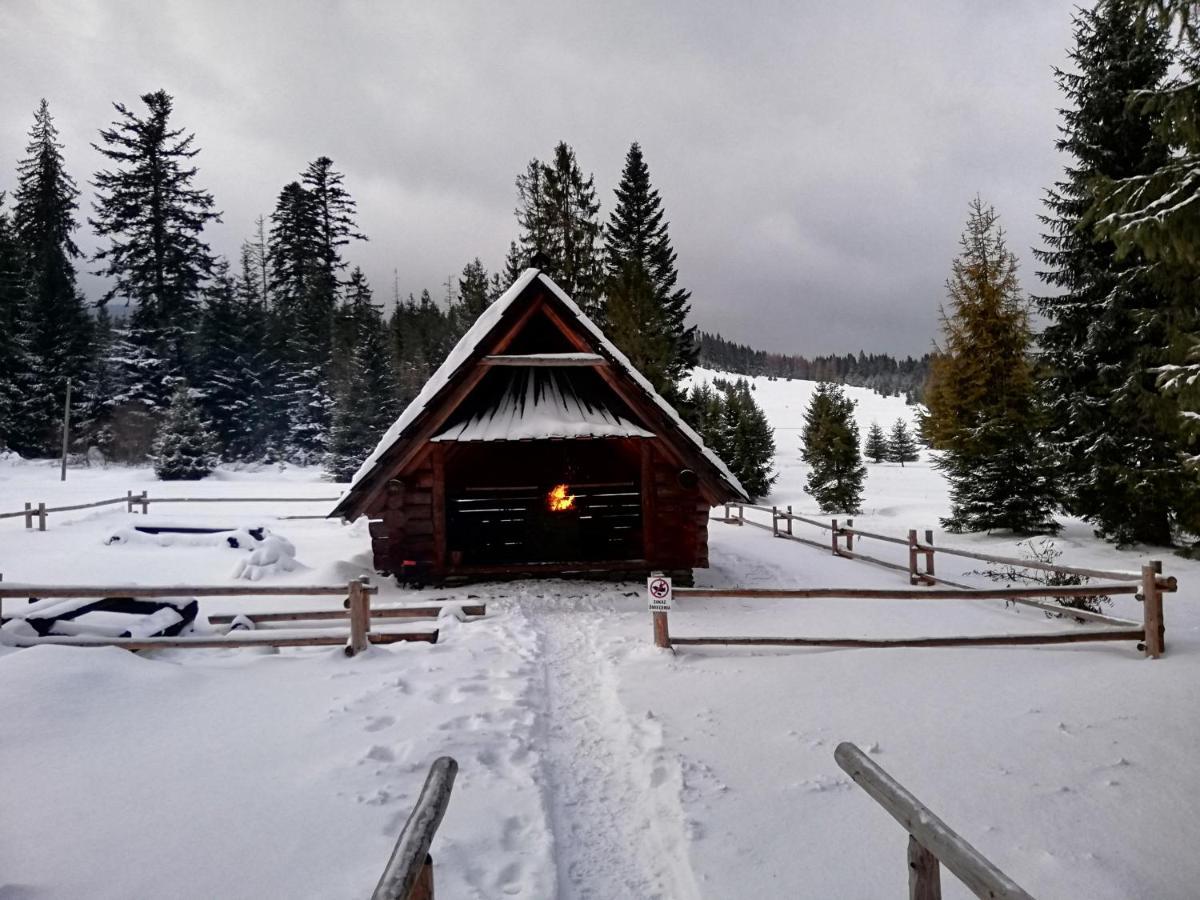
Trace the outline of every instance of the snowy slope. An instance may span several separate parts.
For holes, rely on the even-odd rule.
[[[1149,663],[1126,643],[1037,648],[902,650],[741,650],[684,647],[674,656],[652,648],[643,586],[556,582],[478,585],[456,591],[404,591],[385,584],[378,603],[470,596],[489,602],[487,620],[443,623],[440,644],[379,647],[353,660],[327,650],[162,651],[133,657],[123,651],[66,648],[0,649],[0,897],[361,897],[370,892],[433,757],[450,752],[463,767],[434,849],[440,895],[463,898],[756,897],[868,898],[903,895],[906,879],[903,831],[835,767],[831,751],[840,740],[854,740],[1037,897],[1194,898],[1200,878],[1193,813],[1200,803],[1200,724],[1191,687],[1200,679],[1200,566],[1149,547],[1118,553],[1095,541],[1084,524],[1069,521],[1062,544],[1070,560],[1127,569],[1159,556],[1184,588],[1166,601],[1168,655]],[[890,636],[1058,630],[1036,611],[983,602],[687,600],[670,618],[673,633]],[[0,569],[6,581],[230,582],[236,559],[220,546],[103,545],[113,531],[142,521],[119,506],[54,515],[45,534],[0,519]],[[84,500],[149,489],[152,494],[333,497],[342,489],[303,469],[225,472],[197,485],[163,485],[140,469],[78,470],[61,486],[53,465],[0,463],[0,512],[34,501]],[[325,512],[320,500],[308,505],[221,504],[152,508],[151,521],[267,526],[294,543],[300,570],[270,576],[272,583],[332,583],[367,572],[370,540],[362,526],[274,516]],[[759,530],[713,523],[707,585],[903,586],[904,576],[780,541]],[[871,466],[863,522],[888,533],[935,526],[945,503],[944,483],[924,462],[909,466]],[[776,428],[782,476],[771,501],[808,507],[795,433],[811,384],[763,381],[755,389]],[[204,600],[201,611],[325,604],[327,600]],[[861,410],[884,425],[906,410],[902,402],[861,392]],[[937,540],[1014,552],[1010,539],[939,534]],[[972,581],[971,565],[938,561],[943,574]],[[1137,602],[1121,597],[1115,611],[1140,616]],[[967,896],[947,874],[946,897]]]

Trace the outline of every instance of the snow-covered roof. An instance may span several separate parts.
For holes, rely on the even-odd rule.
[[[692,443],[735,491],[747,496],[739,481],[717,455],[705,445],[700,437],[654,389],[650,383],[562,289],[548,276],[534,268],[528,268],[497,300],[487,307],[425,384],[419,393],[382,437],[377,446],[352,478],[348,492],[335,508],[335,512],[372,472],[388,450],[393,446],[449,383],[500,321],[509,308],[535,280],[539,280],[567,309],[596,341],[597,349],[621,367],[625,372],[669,418],[678,431]]]
[[[516,368],[511,371],[494,402],[460,419],[432,439],[436,441],[516,441],[520,440],[628,437],[654,437],[653,433],[639,427],[615,410],[581,392],[568,370],[549,368]]]

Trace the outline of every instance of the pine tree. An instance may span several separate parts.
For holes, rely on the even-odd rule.
[[[605,233],[605,264],[609,283],[622,280],[629,265],[635,262],[645,272],[651,282],[655,303],[662,309],[660,334],[653,336],[657,342],[666,337],[671,347],[662,383],[654,382],[659,390],[669,384],[672,389],[695,367],[697,357],[696,328],[688,324],[690,309],[690,292],[678,286],[677,258],[671,243],[659,193],[651,185],[648,168],[639,145],[635,141],[628,151],[620,182],[616,190],[616,202]],[[606,309],[606,316],[612,316],[611,309]]]
[[[218,460],[218,441],[193,401],[186,382],[181,381],[176,384],[170,405],[163,420],[159,434],[154,443],[152,452],[155,472],[161,480],[199,480],[214,471]]]
[[[1125,178],[1154,170],[1166,160],[1167,146],[1154,135],[1154,119],[1128,100],[1134,92],[1155,89],[1167,73],[1170,57],[1164,32],[1153,23],[1143,24],[1128,3],[1106,2],[1075,14],[1073,59],[1075,72],[1057,71],[1058,83],[1068,101],[1056,148],[1073,158],[1064,178],[1046,196],[1046,248],[1035,252],[1047,270],[1038,274],[1056,293],[1036,301],[1048,324],[1039,338],[1042,388],[1047,401],[1046,438],[1056,453],[1067,510],[1094,523],[1098,534],[1123,544],[1140,540],[1169,543],[1174,506],[1188,491],[1179,452],[1179,425],[1170,414],[1170,401],[1155,390],[1153,368],[1164,359],[1170,299],[1155,286],[1145,256],[1136,250],[1121,257],[1114,242],[1100,239],[1086,218],[1100,180]]]
[[[678,382],[669,375],[674,349],[665,311],[656,298],[654,284],[640,260],[629,260],[606,284],[607,306],[606,334],[668,402],[677,402],[679,398]]]
[[[806,482],[806,492],[813,496],[822,512],[854,514],[861,511],[861,499],[866,473],[860,451],[860,436],[854,413],[855,401],[846,396],[841,386],[824,382],[817,387],[806,410],[803,434],[802,458],[811,467]]]
[[[888,458],[888,440],[881,426],[876,422],[871,422],[864,448],[865,456],[877,464]]]
[[[708,447],[723,459],[725,458],[724,439],[722,427],[724,404],[722,392],[715,390],[707,383],[694,384],[685,408],[688,414],[687,418]]]
[[[141,96],[148,111],[141,117],[121,103],[114,103],[119,119],[100,133],[103,144],[92,146],[115,166],[95,173],[95,217],[90,221],[98,237],[108,242],[93,258],[102,264],[99,273],[114,280],[102,303],[121,295],[135,302],[129,337],[135,352],[124,376],[130,401],[144,405],[140,412],[154,416],[167,405],[172,380],[187,375],[190,367],[189,350],[206,283],[212,273],[214,258],[202,234],[208,222],[221,221],[211,194],[193,185],[198,171],[192,162],[199,152],[193,135],[171,126],[174,99],[163,90]]]
[[[23,401],[34,389],[30,381],[31,369],[25,332],[28,297],[23,256],[4,205],[5,195],[0,191],[0,450],[13,449],[21,445],[24,436],[17,433],[19,426],[19,411]]]
[[[526,261],[537,256],[547,274],[597,322],[603,325],[603,311],[600,307],[600,289],[603,276],[599,248],[600,224],[598,220],[599,204],[595,197],[594,176],[584,178],[572,149],[562,141],[555,148],[552,162],[548,164],[533,159],[517,181],[519,204],[517,216],[522,229],[520,245]]]
[[[898,418],[893,425],[887,440],[886,449],[887,461],[900,463],[902,468],[906,462],[913,462],[919,460],[919,448],[903,418]]]
[[[716,443],[721,449],[722,457],[743,486],[753,502],[767,494],[777,477],[773,472],[775,448],[773,431],[765,415],[753,398],[749,384],[741,378],[726,393],[722,414],[722,438]]]
[[[54,452],[60,432],[59,421],[68,380],[77,396],[88,367],[91,322],[76,286],[75,259],[81,256],[72,236],[76,228],[78,188],[65,170],[62,149],[45,99],[36,111],[25,158],[18,164],[18,180],[12,224],[21,252],[27,293],[21,330],[27,353],[28,378],[32,390],[24,394],[17,412],[20,421],[15,436],[19,435],[22,453],[48,454]]]
[[[363,463],[398,414],[397,401],[398,389],[388,357],[386,333],[380,308],[374,304],[370,289],[360,271],[356,269],[351,277],[340,318],[341,325],[338,355],[347,361],[338,383],[338,393],[333,412],[329,451],[325,464],[327,474],[334,480],[348,481]]]
[[[475,322],[493,300],[487,273],[480,259],[476,258],[465,266],[459,281],[459,301],[452,310],[452,330],[455,340],[462,336]]]
[[[1057,497],[1045,449],[1037,438],[1040,423],[1029,353],[1031,340],[1027,305],[1019,288],[1016,259],[1007,247],[995,211],[975,198],[947,286],[950,309],[942,312],[943,344],[933,362],[926,394],[928,413],[925,430],[934,448],[943,451],[935,463],[950,481],[952,514],[942,522],[952,531],[1008,530],[1023,534],[1057,529],[1051,518]]]
[[[119,378],[118,363],[114,356],[118,338],[108,308],[103,306],[97,311],[92,330],[92,359],[79,396],[79,413],[73,432],[73,442],[76,450],[89,451],[94,447],[106,457],[112,456],[115,437],[112,420],[114,399],[119,393]]]

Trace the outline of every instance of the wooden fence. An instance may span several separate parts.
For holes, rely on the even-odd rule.
[[[430,851],[433,839],[446,811],[458,768],[457,761],[448,756],[438,758],[432,765],[417,801],[399,837],[382,875],[372,895],[372,900],[434,900],[433,860]]]
[[[340,498],[334,497],[151,497],[146,490],[135,495],[130,489],[124,497],[110,498],[84,503],[50,507],[44,501],[34,502],[25,502],[23,510],[0,513],[0,519],[24,517],[26,529],[33,529],[36,521],[37,529],[45,532],[49,514],[120,504],[125,504],[127,513],[133,514],[138,506],[142,514],[148,514],[150,504],[179,503],[334,503]],[[326,519],[325,513],[320,515],[281,516],[280,519]]]
[[[35,637],[6,634],[1,640],[10,646],[32,646],[44,644],[79,646],[117,646],[132,650],[171,648],[222,648],[256,646],[287,647],[344,645],[348,657],[360,653],[371,645],[409,641],[437,643],[438,630],[410,631],[372,631],[372,621],[382,618],[415,618],[405,609],[372,610],[369,598],[379,590],[371,586],[368,578],[359,578],[342,585],[316,586],[271,586],[237,585],[209,586],[175,585],[166,586],[120,585],[95,586],[0,583],[0,603],[6,598],[23,598],[31,601],[50,598],[161,597],[209,597],[322,596],[345,597],[345,610],[251,614],[252,621],[299,621],[349,618],[349,627],[295,629],[291,632],[261,632],[257,630],[232,630],[224,634],[137,638],[124,638],[101,635],[52,635]],[[232,622],[234,617],[214,617],[219,621]],[[471,607],[482,615],[485,607]],[[10,618],[22,618],[18,609]]]
[[[909,874],[909,900],[941,900],[940,865],[944,865],[977,897],[998,900],[1032,900],[1031,896],[938,817],[905,788],[852,743],[845,742],[838,745],[834,754],[837,765],[905,828],[909,835],[907,859]]]

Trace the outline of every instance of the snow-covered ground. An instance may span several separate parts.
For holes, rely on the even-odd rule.
[[[1166,602],[1168,655],[1152,663],[1124,643],[1041,648],[849,650],[681,648],[676,656],[652,648],[643,585],[531,582],[412,592],[386,585],[376,602],[476,597],[488,600],[486,620],[442,620],[439,644],[389,644],[352,659],[325,649],[178,651],[133,655],[119,649],[0,648],[0,897],[361,897],[370,892],[433,758],[448,752],[462,764],[449,811],[434,846],[439,897],[761,897],[866,898],[903,895],[907,879],[904,831],[837,768],[832,753],[839,740],[855,741],[1036,897],[1187,898],[1200,894],[1195,811],[1200,805],[1200,721],[1193,693],[1200,674],[1200,566],[1155,548],[1118,552],[1094,540],[1083,523],[1068,521],[1059,543],[1069,561],[1126,569],[1158,557],[1182,585]],[[51,516],[47,532],[25,531],[20,519],[0,520],[0,569],[6,582],[229,583],[240,552],[223,547],[103,541],[143,517],[116,506]],[[933,635],[1062,629],[1035,610],[993,602],[757,601],[685,601],[670,617],[675,634]],[[51,505],[147,490],[152,494],[334,497],[340,489],[304,469],[222,472],[198,485],[160,484],[143,469],[72,470],[62,486],[52,465],[0,463],[0,512],[41,500]],[[335,583],[369,571],[369,539],[363,524],[276,518],[324,511],[321,503],[152,506],[149,521],[269,527],[296,546],[296,570],[268,574],[268,584]],[[710,568],[697,578],[710,585],[904,586],[904,576],[772,538],[762,530],[712,523]],[[895,534],[935,526],[947,502],[941,478],[925,462],[870,467],[862,527]],[[803,488],[798,431],[812,383],[755,380],[755,395],[775,425],[781,476],[771,501],[816,513]],[[912,414],[901,401],[850,388],[865,424]],[[204,612],[327,602],[222,598],[202,602]],[[937,541],[1015,552],[1011,539],[939,534]],[[971,564],[939,556],[940,574],[972,581]],[[867,552],[902,562],[903,549],[874,543]],[[1141,617],[1135,600],[1118,597],[1115,612]],[[946,896],[968,896],[947,873]]]

